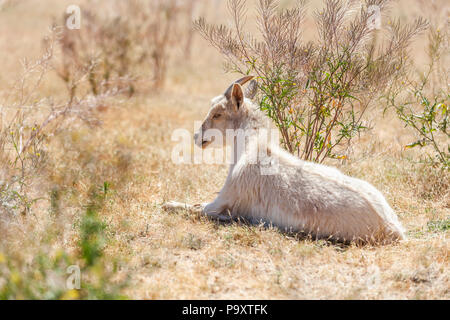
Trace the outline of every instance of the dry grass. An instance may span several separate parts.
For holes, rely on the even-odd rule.
[[[224,166],[174,165],[169,159],[174,143],[170,139],[171,132],[178,127],[193,130],[193,120],[201,120],[208,108],[210,98],[220,93],[234,77],[223,73],[221,57],[203,41],[195,38],[191,61],[180,59],[170,64],[166,90],[156,93],[134,96],[120,107],[112,107],[101,113],[104,123],[100,129],[84,128],[61,130],[50,145],[52,153],[51,165],[47,168],[45,190],[61,190],[61,213],[58,222],[62,227],[51,242],[46,242],[48,226],[54,223],[47,200],[38,202],[33,215],[1,217],[0,222],[0,251],[20,252],[29,262],[39,250],[61,247],[69,251],[74,250],[78,238],[73,226],[79,221],[79,213],[91,186],[110,181],[112,192],[99,216],[107,223],[110,241],[106,249],[106,255],[120,259],[119,275],[131,275],[130,284],[125,292],[130,298],[143,299],[394,299],[450,299],[449,242],[450,196],[449,192],[450,178],[448,172],[438,173],[416,161],[422,150],[405,150],[404,146],[412,137],[391,112],[382,118],[381,111],[373,111],[374,129],[356,142],[352,156],[344,161],[329,162],[349,174],[369,181],[382,191],[399,216],[408,233],[408,240],[399,244],[380,247],[345,247],[320,241],[313,241],[282,233],[275,229],[236,223],[223,225],[182,211],[172,214],[163,211],[160,206],[166,199],[195,203],[213,200],[224,180],[228,169]],[[0,57],[6,66],[0,76],[1,89],[17,71],[19,58],[39,51],[39,40],[53,16],[59,16],[64,8],[64,1],[45,0],[45,5],[38,5],[31,1],[24,1],[0,13]],[[421,2],[407,3],[413,17],[417,12]],[[51,94],[56,92],[51,83],[45,89]],[[406,4],[403,0],[394,10],[399,10]],[[216,20],[227,19],[222,13]]]

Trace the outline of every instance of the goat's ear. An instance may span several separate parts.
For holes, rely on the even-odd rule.
[[[238,84],[242,86],[255,77],[253,76],[246,76],[244,77],[239,79],[232,83],[225,92],[225,94],[224,94],[227,99],[230,99],[231,97],[232,91],[235,84]]]
[[[257,82],[256,80],[252,80],[249,84],[245,90],[244,95],[244,96],[249,99],[253,99],[255,96],[257,92]]]
[[[226,91],[224,95],[227,99],[227,100],[231,102],[236,109],[236,110],[240,108],[244,101],[244,94],[241,86],[243,85],[254,78],[254,76],[246,76],[234,82]]]
[[[237,83],[233,83],[229,89],[225,94],[225,96],[230,103],[232,104],[233,108],[237,111],[242,105],[244,101],[244,94],[241,85]]]

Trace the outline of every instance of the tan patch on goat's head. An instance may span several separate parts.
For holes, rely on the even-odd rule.
[[[226,131],[230,129],[238,129],[237,127],[239,122],[240,110],[244,102],[244,93],[241,85],[244,84],[253,78],[252,76],[247,76],[236,81],[226,90],[224,94],[213,98],[211,102],[211,107],[199,130],[194,135],[195,144],[200,147],[205,148],[215,141],[215,146],[226,146]],[[222,137],[222,143],[214,140],[218,137]]]

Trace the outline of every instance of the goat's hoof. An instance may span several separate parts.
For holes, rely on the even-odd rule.
[[[168,211],[173,211],[179,209],[190,209],[190,206],[184,203],[177,202],[173,201],[168,201],[170,202],[167,202],[162,205],[162,209]]]
[[[190,209],[193,213],[200,214],[203,212],[204,206],[203,204],[196,204],[192,205]]]
[[[210,219],[215,220],[217,221],[227,223],[225,222],[230,222],[234,219],[229,215],[223,214],[207,214],[207,215]]]

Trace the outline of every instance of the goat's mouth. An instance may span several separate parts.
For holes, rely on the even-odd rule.
[[[214,137],[212,137],[211,140],[203,140],[201,144],[201,146],[203,149],[210,145],[214,140]]]

